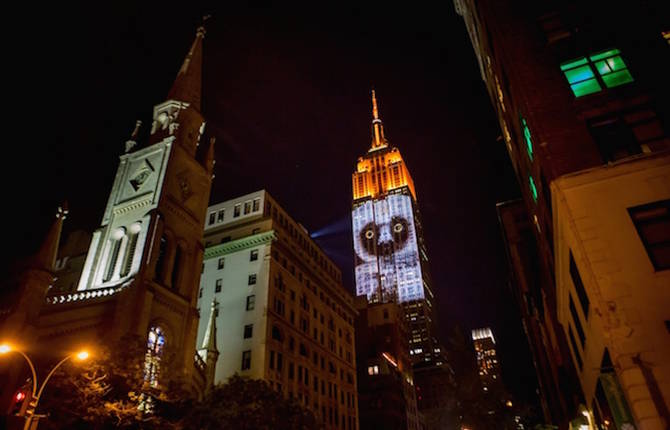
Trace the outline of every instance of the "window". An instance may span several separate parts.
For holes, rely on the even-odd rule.
[[[250,251],[250,261],[254,261],[258,260],[258,250],[254,250]]]
[[[244,213],[245,215],[251,212],[252,202],[250,201],[248,201],[244,203]]]
[[[222,222],[224,219],[225,211],[226,210],[222,209],[218,211],[217,216],[217,222]]]
[[[112,235],[110,242],[110,248],[106,271],[103,281],[109,281],[112,277],[115,271],[123,237],[124,237],[125,233],[124,229],[120,228],[115,231]]]
[[[163,267],[165,262],[165,255],[167,248],[167,238],[164,236],[162,236],[159,241],[158,254],[155,269],[155,279],[160,281],[162,276]]]
[[[274,351],[270,351],[269,360],[269,369],[274,370],[275,366],[275,353]]]
[[[219,270],[224,269],[225,265],[225,261],[224,257],[222,257],[218,259],[218,268]]]
[[[281,372],[283,367],[283,354],[279,352],[278,354],[277,352],[277,365],[276,370],[279,372]]]
[[[628,210],[630,216],[655,270],[657,271],[670,269],[670,199],[630,208]]]
[[[222,279],[217,279],[215,283],[215,293],[217,293],[221,292],[222,288]]]
[[[257,275],[255,274],[250,274],[248,277],[248,285],[252,285],[256,284]]]
[[[253,333],[253,324],[249,324],[244,326],[244,339],[247,339],[252,337]]]
[[[241,206],[240,204],[236,204],[234,207],[234,212],[233,217],[235,218],[240,216]]]
[[[253,212],[255,212],[259,210],[260,208],[260,199],[258,198],[253,200]]]
[[[282,342],[283,338],[282,337],[281,331],[278,326],[274,325],[272,327],[272,335],[271,333],[272,339]]]
[[[166,341],[163,331],[161,327],[155,326],[149,330],[145,357],[144,376],[144,380],[148,382],[151,387],[158,387],[158,379],[160,371],[160,365]]]
[[[619,49],[612,49],[592,55],[572,60],[562,63],[560,67],[572,89],[574,95],[578,97],[602,91],[603,85],[608,88],[613,88],[633,81],[633,78],[621,56]]]
[[[536,186],[534,180],[532,176],[529,176],[529,186],[531,193],[532,199],[533,197],[534,202],[537,202],[538,196],[538,194]]]
[[[582,369],[583,363],[574,336],[571,326],[568,326],[568,332],[570,341],[576,361],[578,365],[578,369]]]
[[[379,374],[379,367],[376,365],[372,366],[368,366],[368,374],[371,375],[375,375]]]
[[[251,351],[249,350],[245,350],[247,351],[243,351],[242,358],[241,370],[246,370],[250,369],[251,361]]]
[[[199,298],[202,298],[203,292],[203,288],[200,288],[199,291]]]
[[[579,272],[572,254],[570,249],[569,256],[569,269],[572,281],[575,287],[577,294],[579,300],[586,320],[588,320],[589,311],[589,307],[590,303],[586,292]]]
[[[526,121],[524,117],[520,117],[522,129],[523,134],[527,152],[530,160],[532,163],[533,159],[533,148],[530,130]]]
[[[586,346],[585,345],[585,334],[581,322],[577,313],[575,305],[571,294],[569,294],[569,308],[573,321],[575,327],[581,343],[582,347]]]
[[[216,219],[216,214],[217,213],[213,212],[209,214],[209,223],[210,225],[215,223]]]
[[[246,299],[246,310],[249,311],[254,309],[255,307],[255,295],[248,295]]]
[[[126,249],[123,267],[121,272],[121,276],[125,276],[129,273],[132,266],[133,261],[137,243],[140,229],[140,225],[138,224],[133,225],[135,226],[131,226],[131,232]]]

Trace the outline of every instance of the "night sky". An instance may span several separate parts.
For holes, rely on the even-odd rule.
[[[422,215],[443,332],[456,323],[467,329],[490,325],[497,336],[505,383],[516,396],[531,398],[536,386],[532,364],[515,305],[507,287],[507,266],[494,203],[518,197],[520,192],[493,113],[464,24],[448,0],[442,10],[367,8],[312,9],[270,6],[213,8],[191,4],[173,9],[163,5],[122,5],[107,1],[106,10],[73,8],[60,3],[34,17],[28,9],[18,12],[15,25],[2,30],[6,45],[4,95],[10,111],[5,142],[5,234],[14,251],[2,268],[36,250],[61,200],[67,199],[71,208],[65,231],[98,227],[124,145],[138,118],[149,128],[152,105],[163,102],[194,36],[202,14],[211,13],[205,40],[203,98],[208,134],[217,136],[217,159],[211,204],[265,187],[310,232],[330,232],[317,240],[342,269],[347,287],[353,291],[353,263],[350,224],[351,178],[357,159],[370,147],[370,89],[375,88],[389,143],[399,148],[413,176]]]

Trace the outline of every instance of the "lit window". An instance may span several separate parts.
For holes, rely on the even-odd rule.
[[[165,339],[163,331],[160,327],[152,327],[149,331],[147,343],[147,350],[145,356],[144,379],[148,382],[151,387],[158,387],[158,378],[160,371],[160,364],[165,344]]]
[[[376,365],[372,366],[368,366],[368,374],[371,375],[375,375],[379,374],[379,367]]]
[[[522,131],[523,131],[524,139],[526,146],[527,152],[530,160],[533,161],[533,148],[530,130],[526,121],[523,117],[521,117]]]
[[[611,49],[586,57],[584,57],[563,63],[560,67],[569,83],[575,96],[579,97],[601,91],[603,87],[611,88],[619,86],[633,81],[633,78],[621,56],[619,49]]]
[[[663,270],[670,269],[670,200],[664,200],[628,209],[631,218],[655,270]]]
[[[538,196],[537,189],[534,180],[532,176],[529,176],[529,185],[532,197],[535,202],[537,202]]]

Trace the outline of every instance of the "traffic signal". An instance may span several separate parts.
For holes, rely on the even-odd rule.
[[[30,399],[30,391],[26,388],[22,387],[22,388],[16,391],[12,398],[12,401],[9,413],[16,416],[24,416],[28,407]]]

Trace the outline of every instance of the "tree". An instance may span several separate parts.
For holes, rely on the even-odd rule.
[[[185,414],[185,410],[192,402],[187,393],[178,384],[172,383],[151,388],[144,378],[144,364],[145,342],[138,337],[126,337],[111,348],[102,348],[96,352],[94,359],[84,364],[70,364],[61,368],[53,377],[48,386],[37,412],[48,412],[48,418],[40,423],[40,428],[53,429],[69,428],[74,429],[109,429],[113,428],[140,429],[159,429],[180,428],[180,420]],[[162,372],[170,372],[171,355],[167,354],[161,362]]]
[[[226,384],[216,385],[203,402],[196,403],[183,421],[185,428],[195,428],[203,430],[226,429],[246,430],[255,429],[299,430],[319,428],[318,422],[312,413],[292,399],[285,399],[268,385],[266,381],[244,378],[234,374]]]

